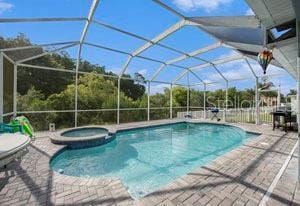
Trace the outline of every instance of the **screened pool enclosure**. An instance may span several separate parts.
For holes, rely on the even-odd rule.
[[[132,22],[147,20],[142,28],[131,25],[119,26],[116,20],[109,21],[105,9],[114,4],[108,1],[93,0],[83,5],[78,4],[79,14],[69,10],[65,17],[64,12],[72,2],[60,1],[55,17],[50,11],[38,17],[29,16],[24,11],[24,18],[16,18],[9,16],[0,19],[0,28],[10,32],[2,40],[0,52],[0,111],[1,121],[8,121],[12,116],[25,115],[41,130],[47,129],[49,123],[55,122],[58,127],[73,127],[91,124],[111,124],[183,117],[191,111],[193,118],[211,118],[210,108],[219,107],[220,111],[219,117],[225,121],[254,123],[271,122],[269,112],[276,106],[280,106],[281,96],[279,83],[283,83],[289,78],[293,81],[294,74],[289,70],[290,76],[276,65],[282,67],[274,58],[266,75],[271,81],[274,77],[277,81],[272,90],[276,94],[274,98],[275,103],[265,108],[261,103],[259,85],[266,78],[257,62],[255,52],[245,52],[231,44],[228,38],[231,34],[227,29],[234,29],[236,36],[244,35],[245,39],[241,39],[240,43],[257,46],[255,47],[262,50],[264,31],[258,18],[254,16],[231,17],[226,19],[222,17],[190,17],[184,16],[166,2],[155,0],[142,2],[152,7],[152,11],[167,19],[168,25],[163,25],[159,22],[151,22],[146,16],[150,11],[146,10],[143,18],[136,17]],[[230,97],[229,90],[242,82],[246,85],[243,89],[253,89],[253,94],[244,105],[238,100],[239,96]],[[46,42],[30,42],[23,40],[33,36],[50,36],[51,40],[44,38]],[[208,92],[220,90],[218,97],[211,97]],[[112,47],[113,44],[118,45],[118,40],[124,48]],[[189,40],[183,33],[194,35]],[[132,11],[134,6],[128,5],[128,12]],[[113,62],[111,69],[107,65],[108,61]],[[209,41],[201,41],[204,35]],[[118,21],[123,22],[121,13]],[[17,37],[18,32],[23,34]]]

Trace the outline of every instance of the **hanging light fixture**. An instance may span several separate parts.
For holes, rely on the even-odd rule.
[[[263,47],[262,51],[259,52],[258,57],[258,62],[262,68],[263,69],[263,73],[266,74],[266,72],[267,68],[273,57],[272,50],[268,49],[267,46],[267,32],[266,28],[262,26],[261,21],[259,24],[259,28],[262,28],[263,30]]]
[[[269,48],[264,48],[260,53],[259,51],[258,58],[258,62],[262,68],[264,73],[265,74],[266,74],[266,70],[273,57],[272,50],[267,49]]]

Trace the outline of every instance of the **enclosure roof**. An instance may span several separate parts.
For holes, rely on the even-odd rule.
[[[255,59],[260,51],[264,42],[264,33],[266,28],[266,30],[268,37],[267,43],[268,47],[273,49],[273,55],[275,60],[271,64],[285,68],[292,76],[296,77],[296,65],[297,47],[295,27],[295,18],[296,5],[293,5],[291,0],[284,1],[280,0],[246,0],[256,15],[247,17],[243,16],[239,17],[198,17],[190,18],[190,20],[198,24],[199,27],[220,39],[226,44],[232,46],[245,55],[251,58]],[[275,28],[277,33],[286,30],[286,32],[278,37],[273,33]],[[299,13],[300,8],[298,8]]]
[[[295,0],[284,0],[286,1],[278,0],[246,0],[248,4],[252,9],[255,14],[264,27],[267,29],[269,38],[268,42],[268,46],[274,49],[273,53],[274,57],[289,73],[295,77],[297,72],[296,65],[297,50],[296,31],[295,18],[296,20],[296,12],[299,16],[300,8],[299,1]],[[285,32],[277,38],[276,36],[276,32]],[[255,51],[255,48],[252,48],[252,51]]]
[[[264,29],[260,25],[259,20],[254,16],[231,16],[229,17],[195,17],[188,19],[196,23],[197,23],[198,27],[209,33],[222,40],[223,43],[234,48],[245,56],[250,57],[248,58],[256,59],[258,54],[262,49],[262,45],[264,44]],[[295,68],[289,69],[290,65],[286,65],[286,60],[282,60],[282,58],[278,57],[277,49],[281,48],[281,42],[275,42],[269,47],[276,48],[275,51],[274,60],[270,63],[276,66],[286,68],[291,75],[295,76]],[[293,45],[289,43],[288,47],[293,47]],[[292,55],[290,58],[294,58]]]
[[[231,61],[242,60],[249,58],[256,59],[258,52],[263,48],[265,32],[268,36],[267,46],[273,48],[274,59],[271,63],[277,66],[281,66],[288,71],[291,75],[295,76],[296,72],[296,38],[293,32],[296,6],[289,0],[285,1],[279,0],[246,0],[250,7],[254,10],[255,16],[230,16],[186,17],[163,2],[158,0],[152,1],[179,18],[177,22],[151,39],[138,35],[133,32],[127,31],[112,25],[106,24],[94,18],[95,12],[101,5],[100,0],[93,0],[87,17],[78,17],[74,18],[70,17],[22,18],[19,19],[5,18],[0,19],[0,23],[31,22],[55,22],[59,21],[68,22],[85,22],[79,41],[61,42],[42,45],[13,48],[4,48],[0,50],[9,56],[9,52],[13,52],[49,46],[57,46],[56,48],[42,53],[37,52],[33,52],[31,56],[26,56],[19,54],[17,59],[11,59],[21,66],[26,66],[26,62],[61,50],[75,46],[79,46],[76,72],[78,72],[80,64],[79,64],[83,46],[86,45],[97,48],[126,55],[127,57],[119,75],[120,77],[127,72],[128,68],[135,58],[153,62],[159,64],[152,76],[147,79],[149,81],[155,81],[162,71],[168,67],[172,67],[183,70],[176,78],[166,80],[166,83],[176,84],[179,80],[188,75],[203,84],[210,84],[200,74],[194,71],[207,67],[212,69],[226,82],[230,81],[217,66]],[[192,26],[198,29],[199,32],[204,31],[218,39],[218,41],[212,44],[190,52],[183,51],[170,46],[161,42],[186,26]],[[130,52],[123,50],[112,48],[93,42],[87,41],[88,31],[92,25],[100,26],[129,36],[144,42],[141,46]],[[158,46],[167,50],[177,53],[178,57],[163,61],[145,56],[144,52],[155,46]],[[219,59],[210,59],[204,58],[198,55],[212,51],[224,46],[239,52],[237,54]],[[188,59],[198,60],[199,64],[188,67],[180,65],[179,62]],[[272,31],[273,27],[280,31],[289,30],[284,34],[276,38]],[[248,63],[249,69],[253,72],[253,67]],[[257,76],[255,72],[252,78]],[[191,85],[188,80],[187,85]]]

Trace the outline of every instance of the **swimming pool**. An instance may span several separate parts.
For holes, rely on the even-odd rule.
[[[204,165],[212,160],[244,143],[248,139],[257,135],[246,132],[239,128],[225,125],[201,123],[185,123],[179,123],[117,132],[115,140],[107,144],[101,146],[76,150],[66,150],[54,157],[51,162],[52,168],[57,171],[63,169],[65,175],[85,177],[119,177],[127,188],[130,195],[134,198],[140,198],[160,188],[168,183],[200,166]]]

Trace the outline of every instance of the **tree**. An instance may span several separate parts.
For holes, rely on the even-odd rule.
[[[203,91],[199,91],[194,89],[190,89],[190,105],[191,107],[195,106],[196,107],[200,107],[204,105],[203,101],[204,99],[204,95]]]
[[[33,87],[42,92],[47,97],[53,94],[63,91],[66,87],[68,85],[75,82],[75,75],[70,73],[36,69],[23,67],[19,67],[18,74],[18,92],[23,95],[26,94],[29,89]],[[29,64],[69,70],[75,70],[76,66],[76,61],[70,57],[68,53],[62,51],[62,52],[50,54],[27,62],[25,63]],[[145,92],[145,88],[143,85],[137,84],[132,80],[125,79],[121,79],[121,91],[125,93],[128,96],[136,100],[143,96]],[[16,38],[10,38],[6,39],[2,37],[0,39],[0,48],[4,48],[24,46],[28,46],[32,45],[31,41],[23,34],[19,34]],[[98,74],[111,75],[117,77],[117,75],[111,72],[106,72],[104,66],[93,64],[85,60],[81,60],[80,65],[80,71],[87,72],[95,72]],[[36,48],[34,49],[28,49],[20,51],[16,51],[8,52],[8,55],[14,60],[18,60],[23,59],[45,52],[44,48]],[[114,81],[115,87],[119,83],[115,77]],[[124,75],[125,78],[130,78],[130,75]]]
[[[121,85],[120,90],[125,93],[128,97],[130,97],[134,100],[136,100],[142,97],[145,93],[145,86],[137,83],[135,83],[135,81],[131,79],[127,79],[132,77],[126,73],[125,75],[121,76],[125,78],[121,78],[120,85]],[[118,84],[117,78],[114,85],[117,86]]]
[[[14,38],[7,38],[5,39],[4,37],[0,37],[0,48],[11,48],[21,46],[30,46],[31,44],[30,40],[23,34],[21,33],[19,34]]]
[[[289,91],[288,95],[297,95],[297,91],[294,89],[290,89],[290,93]]]
[[[177,86],[175,87],[174,87],[172,92],[173,100],[173,106],[176,107],[176,106],[178,107],[182,107],[187,106],[187,89],[183,87]]]
[[[43,112],[36,114],[26,114],[33,124],[36,130],[41,130],[48,129],[48,123],[52,122],[56,123],[58,128],[66,127],[70,127],[74,125],[75,92],[75,74],[73,73],[23,67],[19,67],[18,72],[18,111],[42,111],[55,110],[60,111],[55,113]],[[85,60],[81,60],[80,71],[88,72],[90,73],[78,75],[78,125],[116,123],[117,116],[118,88],[118,75],[111,72],[106,72],[104,66],[93,64]],[[146,121],[147,117],[148,98],[145,92],[145,85],[134,81],[129,74],[122,76],[121,80],[120,95],[120,122]],[[60,52],[29,61],[28,64],[38,65],[69,70],[74,70],[76,67],[76,60],[72,59],[67,52]],[[151,119],[160,119],[169,117],[170,95],[170,88],[165,88],[163,92],[151,95],[150,102],[152,108],[157,107],[161,109],[151,109],[150,113]],[[187,101],[187,90],[185,87],[175,86],[172,91],[173,98],[172,102],[174,115],[179,111],[186,111]],[[254,89],[239,90],[234,87],[228,89],[228,100],[234,102],[237,95],[239,98],[239,105],[246,100],[249,102],[253,100],[255,96]],[[211,107],[216,106],[221,107],[225,106],[226,92],[220,89],[213,91],[206,92],[207,99],[206,106]],[[23,46],[33,45],[25,35],[21,34],[14,38],[0,38],[0,48]],[[12,52],[8,53],[13,59],[22,59],[47,51],[41,48],[32,49]],[[190,106],[203,106],[203,91],[190,89],[189,93],[190,97]],[[276,91],[263,92],[263,95],[278,96]],[[248,108],[252,104],[249,103],[241,105]],[[290,93],[296,93],[292,89]],[[129,108],[135,108],[132,112]]]

